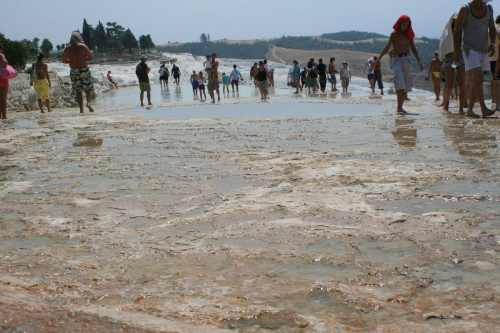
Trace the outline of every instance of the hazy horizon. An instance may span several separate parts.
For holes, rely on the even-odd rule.
[[[209,34],[212,41],[225,39],[234,40],[249,40],[287,36],[311,36],[344,31],[362,31],[390,35],[393,25],[402,13],[410,16],[417,37],[439,38],[447,21],[454,11],[458,11],[467,1],[443,0],[436,2],[397,2],[386,0],[375,1],[361,0],[350,2],[319,0],[307,6],[301,1],[291,0],[284,5],[276,1],[250,0],[229,1],[222,0],[178,2],[166,4],[159,0],[146,0],[140,3],[129,0],[103,2],[94,0],[78,3],[56,0],[51,0],[41,6],[39,1],[28,0],[5,3],[3,7],[5,13],[0,28],[0,32],[12,40],[32,39],[37,36],[40,40],[48,38],[54,46],[68,42],[72,31],[82,29],[84,19],[94,27],[101,21],[104,25],[108,22],[116,22],[126,28],[130,28],[137,39],[142,35],[150,34],[154,43],[160,45],[176,42],[197,42],[202,33]],[[496,2],[491,2],[495,13]]]

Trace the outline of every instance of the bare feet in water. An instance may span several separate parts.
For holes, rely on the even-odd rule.
[[[475,118],[480,118],[480,116],[472,111],[473,110],[467,110],[466,114],[464,114],[468,117]]]
[[[486,109],[484,112],[482,109],[482,117],[488,117],[492,115],[497,111],[494,110]]]

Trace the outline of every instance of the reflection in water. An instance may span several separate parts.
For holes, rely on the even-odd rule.
[[[345,99],[349,99],[352,98],[352,93],[350,92],[342,92],[341,94],[341,98]]]
[[[497,135],[499,124],[498,122],[488,122],[488,120],[480,119],[469,122],[469,120],[465,118],[449,115],[446,119],[446,123],[443,128],[444,135],[450,139],[458,151],[460,155],[474,157],[493,157],[492,154],[498,155]]]
[[[103,142],[103,138],[96,138],[90,133],[78,133],[78,139],[73,143],[73,147],[98,147],[102,146]]]
[[[415,147],[417,140],[417,129],[413,129],[411,125],[416,121],[409,118],[399,118],[399,117],[395,119],[395,124],[396,130],[391,133],[396,140],[397,140],[399,145],[406,147]]]

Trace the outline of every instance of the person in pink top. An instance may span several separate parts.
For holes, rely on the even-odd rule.
[[[7,99],[9,87],[9,83],[7,79],[0,79],[0,119],[7,119]],[[0,65],[5,67],[8,63],[7,60],[3,54],[3,46],[4,45],[0,44]]]

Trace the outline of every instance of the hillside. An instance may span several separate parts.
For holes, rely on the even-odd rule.
[[[246,59],[282,58],[273,54],[273,50],[285,50],[283,56],[283,62],[290,63],[291,59],[286,54],[295,54],[298,61],[303,62],[312,57],[317,58],[319,53],[323,59],[329,59],[331,55],[338,54],[342,56],[337,57],[337,65],[340,59],[353,60],[353,70],[357,72],[362,71],[366,60],[374,55],[379,54],[387,43],[388,37],[379,34],[366,32],[349,31],[349,32],[330,33],[317,36],[283,36],[279,38],[253,40],[245,41],[221,40],[213,42],[196,42],[180,44],[158,46],[157,50],[175,53],[190,53],[196,56],[202,56],[208,53],[216,52],[218,56],[223,58]],[[424,37],[415,40],[420,57],[424,65],[428,65],[439,45],[439,40]],[[414,61],[414,72],[419,71],[416,63]]]

